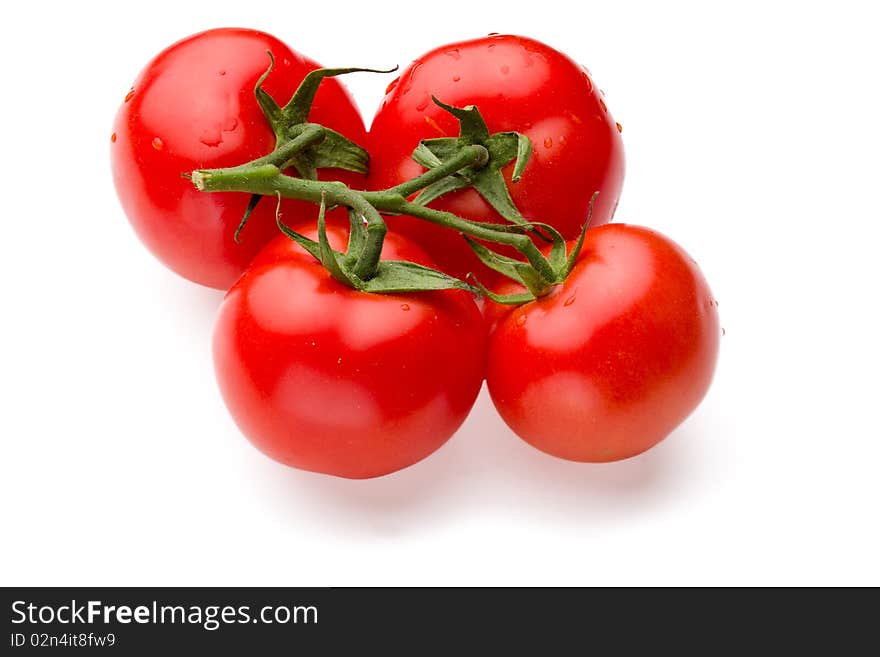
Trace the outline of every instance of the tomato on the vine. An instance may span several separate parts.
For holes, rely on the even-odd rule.
[[[138,236],[160,261],[184,277],[207,286],[227,289],[238,277],[259,249],[278,232],[274,220],[275,202],[259,203],[237,244],[232,237],[248,205],[249,195],[233,193],[201,194],[181,175],[194,170],[238,165],[271,152],[275,145],[274,135],[255,98],[253,86],[269,65],[268,51],[274,55],[275,67],[263,86],[280,104],[286,103],[305,75],[319,66],[269,34],[249,29],[221,28],[198,33],[173,44],[149,62],[134,83],[116,117],[111,138],[111,158],[114,181],[121,203]],[[321,83],[309,119],[335,129],[359,144],[366,143],[364,124],[353,102],[338,80],[330,78]],[[288,217],[315,215],[314,205],[286,199],[282,205]],[[363,176],[332,170],[332,177],[354,184],[362,184]]]
[[[213,345],[215,366],[221,392],[237,424],[254,445],[274,459],[297,468],[351,478],[377,477],[407,467],[433,453],[454,433],[470,411],[483,380],[486,337],[480,314],[469,292],[451,290],[397,294],[370,294],[354,290],[333,279],[322,265],[284,235],[269,243],[227,294],[216,322]],[[430,266],[430,261],[420,249],[397,236],[387,236],[384,259],[404,259]],[[327,234],[335,248],[345,246],[344,231],[330,226]],[[314,236],[314,229],[299,228],[303,234]]]
[[[588,72],[564,54],[540,42],[520,36],[492,35],[437,48],[414,61],[390,87],[373,121],[369,137],[372,158],[368,183],[371,189],[385,189],[417,175],[423,170],[410,156],[421,140],[459,134],[456,119],[432,102],[432,96],[451,106],[477,105],[491,133],[515,130],[529,137],[535,149],[519,183],[509,183],[513,163],[503,169],[514,202],[527,220],[550,223],[568,239],[576,237],[587,217],[591,195],[599,190],[590,225],[599,226],[611,220],[624,181],[624,155],[620,130]],[[456,233],[404,216],[389,218],[389,227],[418,241],[447,273],[463,278],[469,271],[482,271],[475,256]],[[472,189],[451,192],[430,205],[475,220],[502,221],[489,204]]]
[[[640,454],[664,438],[693,411],[707,392],[716,365],[720,336],[717,305],[704,278],[694,261],[674,242],[651,229],[625,224],[612,224],[587,231],[582,253],[567,279],[546,296],[494,317],[497,323],[490,340],[486,379],[493,402],[506,423],[522,438],[542,451],[570,460],[596,462],[613,461]]]

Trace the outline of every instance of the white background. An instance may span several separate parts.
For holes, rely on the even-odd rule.
[[[562,2],[376,2],[276,3],[261,15],[255,2],[177,2],[124,5],[17,3],[6,8],[0,30],[2,230],[0,320],[0,505],[0,583],[7,585],[716,584],[880,584],[878,378],[878,248],[880,153],[876,22],[864,13],[870,3],[741,3],[724,11],[715,3],[585,3],[578,17]],[[700,263],[719,301],[725,335],[715,384],[699,410],[662,445],[624,463],[591,466],[554,460],[521,443],[498,420],[484,395],[464,428],[430,460],[382,480],[351,482],[286,469],[262,456],[237,432],[215,388],[209,346],[212,319],[222,295],[181,280],[158,264],[137,241],[116,201],[107,161],[112,117],[139,69],[164,46],[195,31],[227,24],[266,29],[325,65],[402,66],[430,47],[491,32],[527,33],[565,51],[591,69],[623,131],[629,168],[617,219],[654,226],[679,241]],[[362,75],[347,79],[365,116],[371,116],[389,79]]]

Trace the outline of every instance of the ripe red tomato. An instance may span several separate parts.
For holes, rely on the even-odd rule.
[[[371,165],[368,185],[373,189],[389,188],[424,171],[410,156],[420,140],[458,134],[458,121],[431,101],[432,94],[445,103],[458,106],[477,105],[491,132],[516,131],[528,135],[535,150],[520,182],[508,185],[514,202],[527,219],[552,224],[568,239],[575,238],[587,217],[591,194],[600,191],[590,225],[598,226],[611,220],[620,194],[624,173],[624,152],[618,125],[610,115],[600,92],[585,69],[560,52],[532,39],[507,35],[493,35],[443,46],[417,59],[390,86],[370,128]],[[456,233],[407,217],[389,217],[389,227],[418,241],[447,273],[463,278],[469,271],[485,271],[465,243]],[[430,205],[476,220],[501,221],[499,215],[472,189],[450,193]],[[513,163],[503,169],[509,184]]]
[[[613,224],[587,231],[583,252],[567,280],[545,297],[519,307],[500,318],[490,340],[486,380],[492,399],[505,422],[522,438],[542,451],[571,460],[597,462],[620,460],[639,454],[663,439],[691,413],[707,392],[716,364],[720,335],[717,305],[697,265],[678,245],[655,231],[631,225]]]
[[[387,295],[361,293],[336,282],[315,260],[282,235],[269,244],[227,294],[215,325],[213,351],[220,390],[237,424],[254,445],[274,459],[297,468],[351,478],[382,476],[418,462],[439,448],[463,422],[478,395],[484,373],[486,337],[478,309],[468,293],[456,290]],[[390,234],[383,254],[389,259],[404,259],[431,265],[423,251]],[[336,249],[344,247],[343,231],[332,227],[327,231]]]
[[[246,193],[199,193],[181,174],[197,169],[233,166],[267,154],[275,147],[275,137],[254,96],[254,85],[269,65],[268,50],[275,56],[275,67],[263,86],[281,105],[287,102],[305,75],[319,66],[269,34],[247,29],[222,28],[195,34],[172,45],[147,64],[126,96],[116,117],[111,140],[111,158],[114,181],[121,203],[138,236],[161,262],[188,279],[212,287],[228,289],[260,248],[278,232],[274,220],[275,201],[258,204],[237,245],[232,238],[250,198]],[[365,129],[356,107],[338,80],[326,79],[317,94],[309,120],[331,127],[358,143],[365,144]],[[289,220],[296,216],[315,216],[314,206],[285,199],[283,206]],[[355,184],[364,177],[333,170],[332,176]]]

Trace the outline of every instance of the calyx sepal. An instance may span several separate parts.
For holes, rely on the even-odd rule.
[[[464,237],[474,252],[484,265],[519,283],[526,288],[527,292],[505,295],[498,295],[487,289],[474,278],[470,277],[480,292],[496,303],[517,305],[534,300],[548,293],[552,287],[565,281],[575,265],[582,250],[586,233],[592,216],[593,208],[598,192],[594,192],[590,201],[588,215],[577,239],[571,249],[567,249],[564,237],[550,225],[536,222],[522,224],[520,228],[539,229],[549,234],[552,244],[549,254],[545,256],[539,253],[534,259],[528,262],[502,255],[466,235]]]
[[[413,262],[398,260],[380,260],[369,278],[363,279],[356,274],[355,270],[368,242],[367,230],[362,217],[353,210],[349,210],[350,222],[349,240],[346,252],[338,252],[330,245],[326,230],[326,202],[322,197],[317,223],[318,241],[313,240],[293,230],[281,221],[280,214],[276,213],[276,221],[280,230],[319,261],[333,278],[346,285],[363,292],[385,294],[451,289],[460,289],[478,294],[477,288],[447,274]]]
[[[504,218],[513,223],[522,224],[526,222],[511,197],[501,169],[514,161],[512,182],[519,181],[532,153],[532,143],[526,135],[514,132],[502,132],[491,134],[477,107],[472,105],[461,108],[446,104],[432,96],[433,103],[457,118],[460,126],[460,136],[422,140],[413,153],[413,159],[427,169],[434,169],[449,160],[465,146],[480,145],[487,149],[489,157],[487,162],[463,169],[425,188],[414,201],[425,206],[447,192],[472,187]]]
[[[317,69],[307,74],[288,103],[281,108],[262,86],[275,66],[274,56],[269,52],[270,64],[255,85],[255,96],[276,137],[276,153],[298,136],[309,126],[314,126],[308,120],[314,99],[321,83],[326,78],[356,72],[388,73],[397,69],[384,70],[361,68],[327,68]],[[317,168],[337,168],[364,174],[368,171],[369,155],[366,150],[352,140],[325,126],[317,126],[323,129],[323,138],[306,146],[283,161],[276,164],[281,168],[294,167],[301,177],[312,180],[317,179]]]

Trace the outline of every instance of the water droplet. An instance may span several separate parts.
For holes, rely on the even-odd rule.
[[[622,126],[620,122],[616,123],[616,126],[619,133],[622,133]]]
[[[606,95],[604,91],[605,90],[599,89],[600,94],[604,97]]]
[[[509,72],[509,66],[503,64],[500,68],[502,75],[507,75]]]
[[[565,300],[564,304],[562,304],[566,307],[570,306],[574,303],[576,299],[576,295],[573,294],[572,296]]]
[[[222,127],[222,130],[228,132],[234,131],[238,125],[237,117],[231,116],[226,119],[226,120]]]
[[[526,316],[525,314],[521,314],[516,318],[515,323],[516,325],[522,327],[526,322]]]
[[[721,333],[722,337],[726,335],[726,330],[722,327]]]
[[[607,113],[607,106],[603,99],[599,99],[599,103],[603,111]]]
[[[416,106],[416,110],[421,112],[425,110],[428,106],[429,102],[427,98],[425,98]]]
[[[548,149],[552,148],[553,144],[553,141],[551,137],[546,137],[543,143],[544,147]]]
[[[486,35],[491,37],[495,36],[499,36],[500,33],[496,32],[491,32]]]
[[[337,360],[337,364],[342,364],[342,359],[343,361],[342,357],[339,357]]]
[[[111,139],[110,137],[111,143],[115,143],[117,139],[117,136],[115,132],[111,134]]]
[[[446,55],[451,57],[456,60],[459,60],[461,56],[458,48],[445,52]]]
[[[495,48],[495,44],[489,44],[487,47],[487,48],[490,52],[494,50]]]
[[[405,303],[404,303],[402,304],[401,305],[401,309],[404,311],[409,311],[410,309],[410,308],[409,304]]]
[[[132,87],[127,93],[124,98],[124,102],[126,103],[130,101],[134,95],[135,93],[134,89]]]
[[[408,94],[412,88],[415,80],[415,76],[417,72],[422,65],[422,61],[415,61],[411,66],[409,74],[406,80],[403,88],[402,93],[404,95]]]
[[[225,76],[226,74],[226,70],[220,70],[218,73],[219,76]]]
[[[290,58],[284,58],[283,62],[284,66],[289,66],[291,63],[289,59]]]
[[[400,77],[398,77],[394,79],[387,85],[385,92],[387,94],[391,93],[397,86],[399,82]]]
[[[587,84],[587,93],[593,93],[593,83],[589,73],[585,68],[584,71],[584,79]]]
[[[160,151],[163,149],[164,145],[163,141],[158,137],[154,137],[151,143],[153,148],[158,151]]]
[[[452,80],[453,82],[457,82],[461,80],[461,76],[459,75],[453,75]]]
[[[207,132],[203,133],[199,140],[203,144],[210,147],[216,147],[222,143],[222,138],[219,131],[210,133]]]

